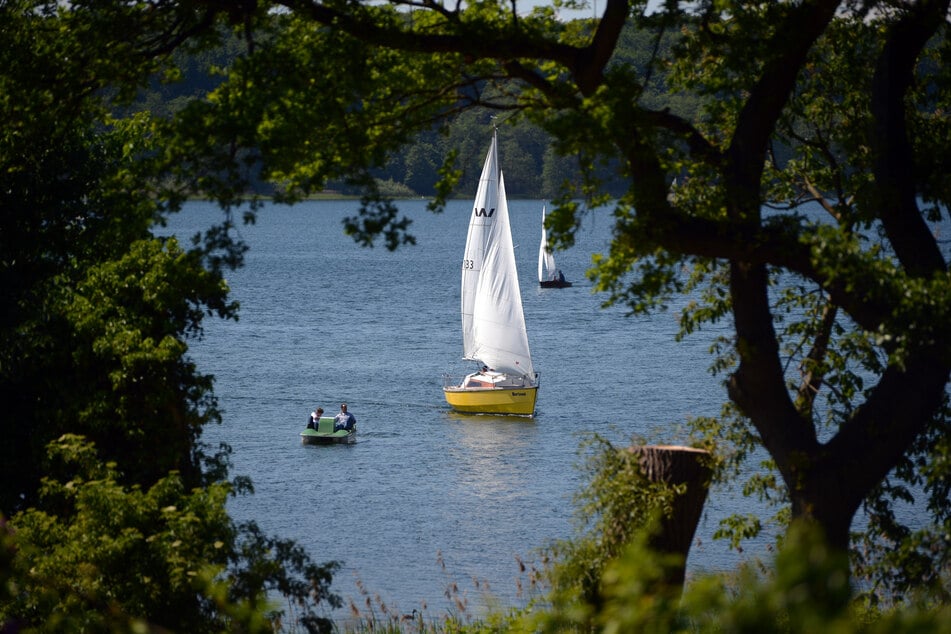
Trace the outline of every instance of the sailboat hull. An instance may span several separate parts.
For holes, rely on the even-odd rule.
[[[513,415],[534,416],[538,387],[511,387],[503,388],[499,387],[479,388],[453,386],[444,388],[445,397],[447,402],[454,410],[465,413],[504,414]]]

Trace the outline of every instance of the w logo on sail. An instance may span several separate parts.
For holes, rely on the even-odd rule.
[[[478,216],[491,218],[495,211],[495,207],[487,211],[485,208],[474,208],[474,216]]]

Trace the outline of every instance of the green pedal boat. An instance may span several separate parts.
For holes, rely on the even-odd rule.
[[[302,444],[320,445],[321,444],[349,444],[355,442],[356,432],[356,427],[350,430],[343,429],[334,431],[334,418],[330,417],[320,417],[317,429],[308,428],[300,433]]]

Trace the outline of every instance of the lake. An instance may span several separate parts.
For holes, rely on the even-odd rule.
[[[451,412],[442,396],[443,374],[459,375],[473,368],[463,361],[459,309],[460,268],[471,202],[453,201],[440,216],[425,211],[425,201],[400,201],[400,210],[412,219],[417,244],[391,252],[382,247],[361,248],[342,232],[341,219],[356,213],[357,202],[313,201],[290,207],[270,205],[261,210],[256,225],[238,229],[250,246],[245,268],[227,275],[234,297],[242,303],[239,322],[207,321],[205,338],[189,350],[203,372],[214,374],[224,420],[204,433],[208,443],[227,442],[233,447],[234,473],[251,477],[256,494],[233,500],[229,509],[237,520],[254,519],[267,533],[296,540],[318,562],[337,560],[344,564],[333,580],[335,592],[362,605],[364,594],[406,613],[417,607],[432,615],[457,608],[445,594],[454,583],[473,614],[494,600],[510,606],[524,600],[517,559],[537,563],[537,548],[573,534],[573,496],[581,485],[578,447],[584,435],[593,431],[623,445],[635,434],[663,443],[683,442],[682,424],[688,416],[715,415],[726,395],[719,378],[710,376],[708,346],[717,332],[706,330],[676,344],[676,312],[630,317],[623,308],[604,309],[585,277],[593,253],[606,251],[612,226],[609,212],[587,217],[573,248],[555,255],[573,288],[539,289],[536,278],[542,204],[537,201],[510,201],[510,214],[533,361],[541,381],[535,419],[462,415]],[[732,490],[712,490],[688,562],[688,574],[734,567],[741,556],[711,538],[720,519],[751,505]],[[344,401],[358,421],[358,442],[353,445],[303,446],[298,435],[314,406],[335,414]],[[221,218],[213,204],[192,201],[169,229],[187,236]]]

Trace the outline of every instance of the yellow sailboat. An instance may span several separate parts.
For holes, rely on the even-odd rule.
[[[492,140],[484,165],[470,220],[462,269],[461,304],[464,358],[480,363],[480,369],[466,376],[458,383],[444,386],[445,398],[451,407],[459,412],[534,416],[539,383],[537,374],[533,369],[520,293],[503,177],[499,168],[496,133]]]

